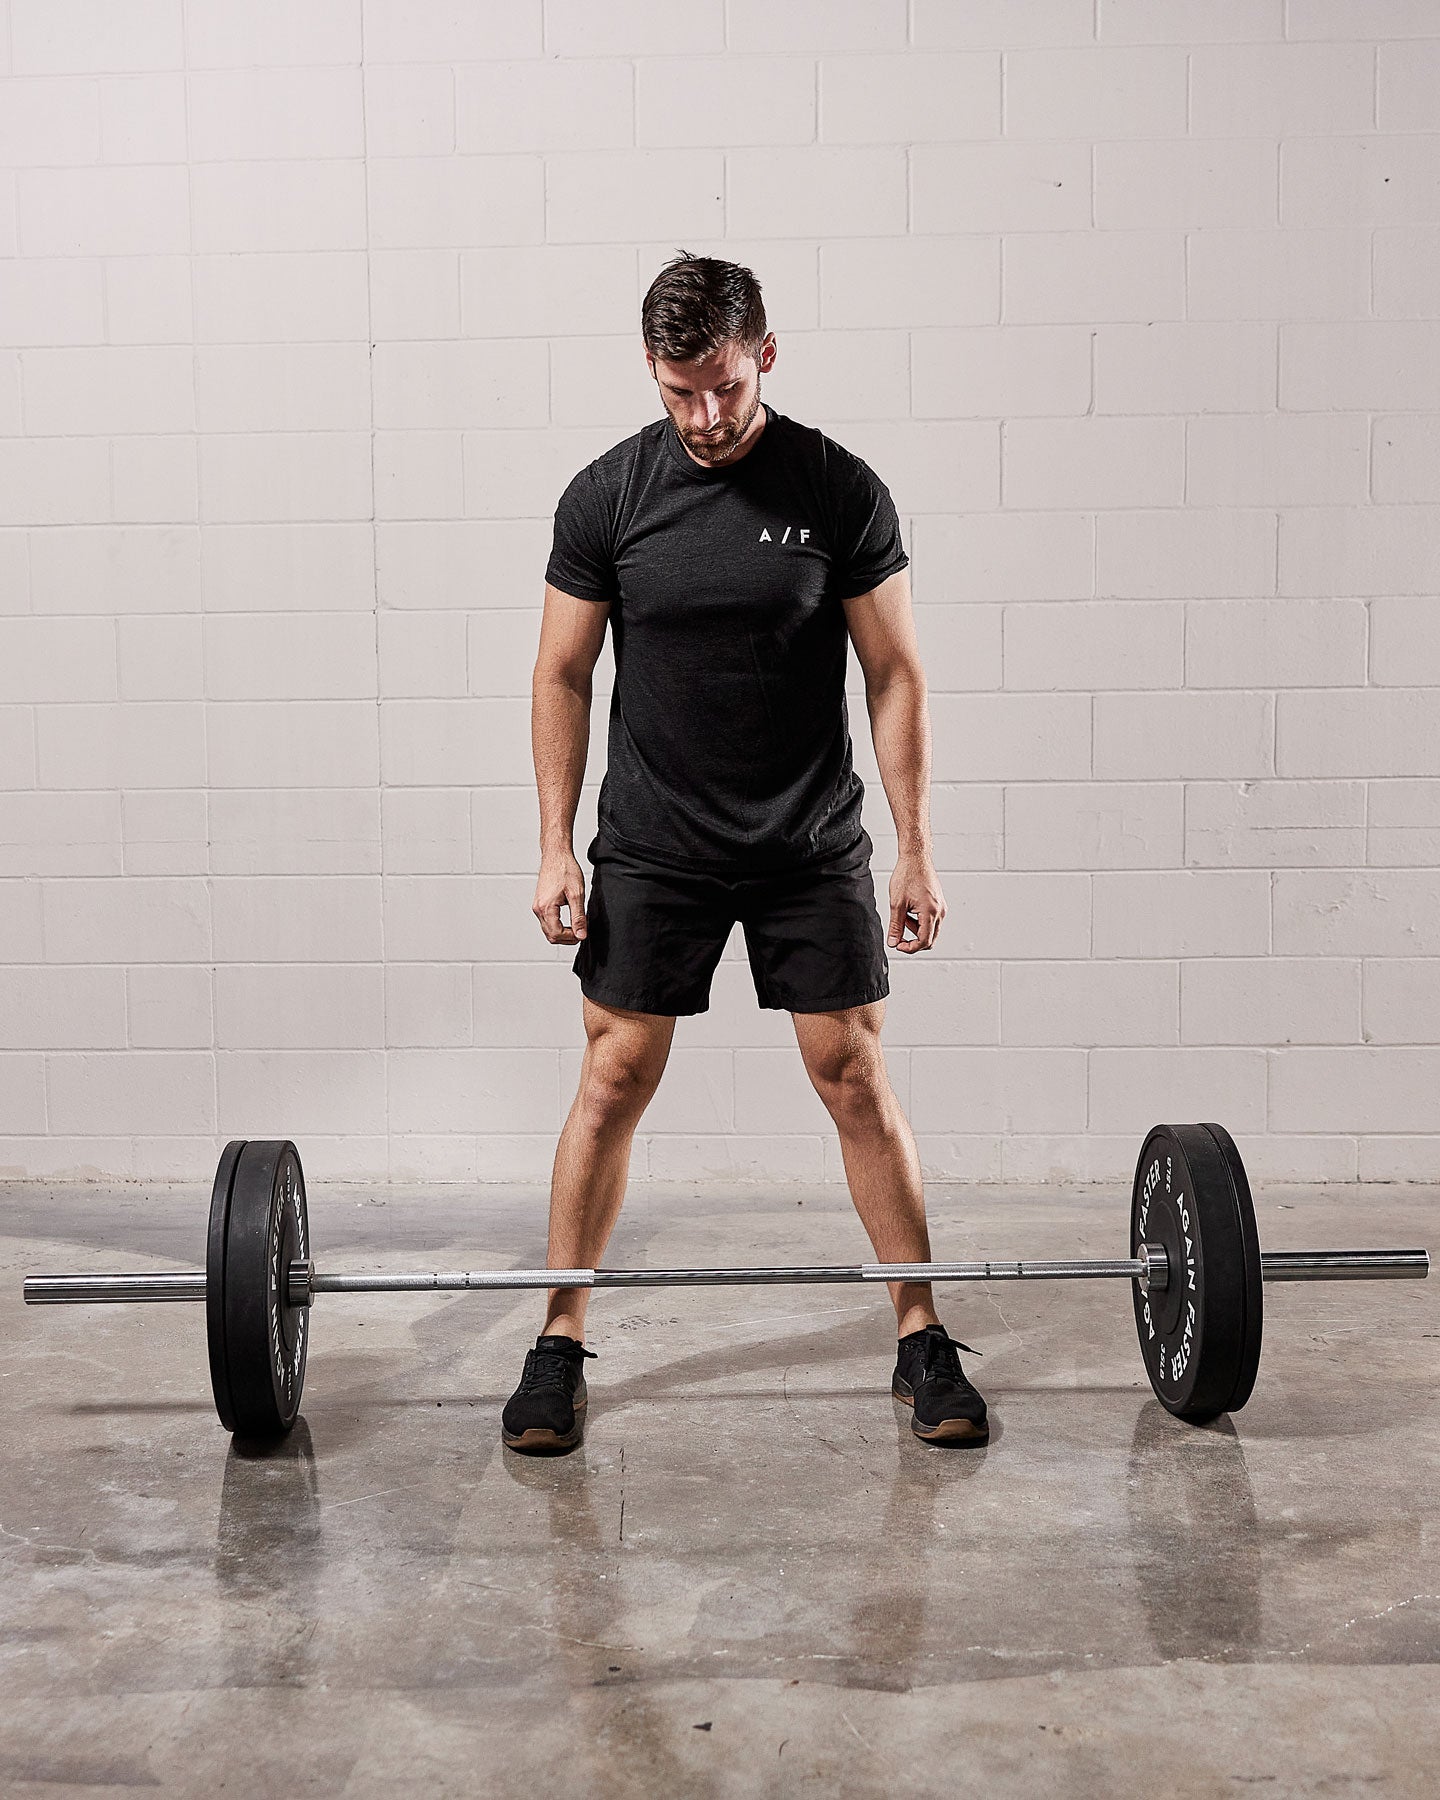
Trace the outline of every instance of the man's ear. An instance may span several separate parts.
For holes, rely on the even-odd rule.
[[[776,341],[773,333],[767,333],[761,344],[757,366],[760,373],[767,373],[773,366],[776,359],[777,349]]]

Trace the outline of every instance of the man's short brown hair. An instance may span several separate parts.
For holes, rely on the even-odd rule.
[[[708,355],[734,339],[744,352],[757,357],[768,328],[760,284],[751,270],[739,264],[708,257],[697,257],[682,249],[664,266],[649,287],[642,305],[642,338],[651,356],[670,362],[686,363]]]

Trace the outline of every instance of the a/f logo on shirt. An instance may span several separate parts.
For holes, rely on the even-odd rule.
[[[811,533],[809,528],[803,528],[798,530],[797,541],[801,544],[806,544]],[[767,528],[762,528],[758,542],[774,542],[772,535]],[[782,544],[789,543],[793,527],[786,526],[783,535],[778,541]]]

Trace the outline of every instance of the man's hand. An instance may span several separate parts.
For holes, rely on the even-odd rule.
[[[550,944],[575,945],[587,935],[587,928],[584,908],[585,882],[583,873],[573,852],[551,852],[542,858],[533,910]],[[560,911],[562,904],[569,905],[570,924],[561,921]]]
[[[941,921],[947,909],[932,860],[927,856],[902,854],[898,859],[889,884],[890,910],[888,947],[908,953],[929,949],[935,943]],[[903,937],[907,927],[914,935],[908,940]]]

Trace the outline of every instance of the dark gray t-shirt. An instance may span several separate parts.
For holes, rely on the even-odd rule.
[[[667,415],[592,461],[569,483],[557,508],[546,582],[582,600],[610,603],[616,674],[609,721],[608,764],[598,802],[599,840],[671,866],[696,869],[782,869],[850,847],[860,836],[863,784],[853,768],[844,683],[849,639],[841,600],[867,592],[908,564],[891,495],[866,463],[820,432],[766,407],[767,423],[753,449],[730,468],[704,469],[687,454]]]

